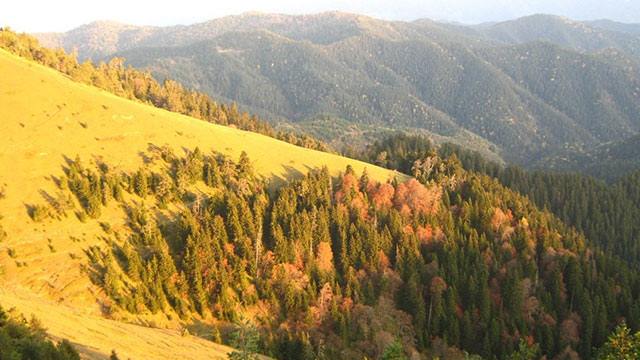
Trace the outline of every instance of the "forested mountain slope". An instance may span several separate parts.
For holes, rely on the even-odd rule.
[[[581,22],[558,16],[539,14],[503,22],[488,24],[483,24],[473,27],[479,33],[493,40],[509,44],[520,44],[538,41],[543,41],[579,51],[590,52],[612,48],[621,50],[635,56],[640,56],[640,35],[637,24],[624,24],[608,21]]]
[[[115,348],[121,355],[136,358],[194,357],[211,358],[225,355],[231,349],[194,337],[181,337],[177,328],[179,323],[164,316],[130,319],[133,323],[166,326],[173,330],[149,329],[134,325],[120,324],[102,318],[105,296],[90,280],[86,272],[87,260],[86,253],[91,247],[104,244],[104,231],[97,220],[88,221],[73,209],[79,209],[62,190],[58,181],[63,177],[71,159],[80,156],[93,164],[107,164],[113,173],[137,168],[149,161],[153,149],[166,147],[178,153],[198,147],[207,153],[213,150],[236,159],[244,152],[250,155],[257,175],[273,182],[273,186],[306,173],[311,168],[326,166],[334,176],[343,171],[348,164],[362,172],[365,166],[371,177],[383,181],[395,176],[393,172],[335,155],[298,147],[266,136],[211,123],[122,98],[90,86],[74,82],[56,71],[0,50],[0,112],[3,119],[0,127],[4,140],[0,146],[0,274],[0,304],[7,307],[16,307],[28,316],[33,313],[43,321],[55,338],[67,338],[86,347],[80,351],[106,357]],[[100,222],[108,223],[115,229],[126,228],[126,212],[118,205],[102,211]],[[27,51],[30,45],[22,39],[14,38],[16,48]],[[58,64],[64,64],[65,57],[60,57]],[[3,39],[14,34],[2,33]]]
[[[605,143],[596,147],[579,151],[557,154],[550,154],[538,160],[534,166],[540,169],[552,169],[558,171],[572,171],[591,175],[611,183],[630,174],[640,168],[640,136],[637,135],[630,138],[620,141]]]
[[[127,100],[73,81],[48,68],[0,51],[0,68],[4,90],[0,98],[6,142],[0,159],[3,189],[0,204],[2,232],[2,303],[38,313],[51,324],[51,332],[81,344],[80,351],[92,357],[106,356],[112,348],[125,357],[215,358],[231,350],[201,338],[233,343],[236,328],[252,339],[253,349],[278,358],[294,359],[382,357],[389,353],[415,357],[460,358],[464,351],[496,359],[523,351],[550,356],[589,356],[621,318],[636,330],[640,321],[640,277],[621,261],[590,246],[584,236],[526,199],[486,176],[464,170],[456,157],[422,152],[411,168],[414,179],[372,165],[287,144],[265,136],[213,124]],[[24,52],[24,39],[16,38],[11,49]],[[102,316],[151,326],[142,328],[107,319]],[[195,335],[180,335],[175,326],[187,326]],[[64,147],[55,141],[63,135]]]
[[[447,144],[437,147],[424,137],[398,134],[387,137],[368,146],[366,151],[352,154],[363,160],[403,172],[408,172],[414,167],[414,162],[428,154],[438,153],[442,157],[456,156],[466,170],[481,173],[496,179],[502,184],[512,190],[530,198],[538,207],[548,209],[565,222],[583,232],[592,244],[626,260],[632,267],[637,267],[640,259],[640,224],[637,220],[640,215],[640,193],[637,189],[640,172],[630,172],[629,168],[634,167],[634,160],[629,158],[626,169],[621,168],[623,164],[612,162],[603,155],[601,160],[593,162],[593,167],[583,171],[610,171],[608,184],[591,176],[573,172],[567,173],[536,170],[526,170],[517,166],[499,164],[486,159],[480,154],[452,144]],[[637,147],[621,150],[615,157],[626,157],[628,153],[637,152]],[[624,174],[626,170],[626,175],[614,179],[612,174]]]
[[[156,27],[130,25],[109,21],[96,21],[65,33],[41,33],[36,35],[47,46],[69,49],[77,48],[81,59],[89,58],[97,60],[114,52],[127,50],[138,47],[154,47],[177,46],[211,39],[228,32],[265,30],[298,41],[308,41],[315,44],[329,44],[366,33],[370,33],[390,39],[400,39],[419,34],[426,37],[435,37],[441,39],[452,38],[452,34],[448,26],[425,20],[421,22],[420,29],[413,29],[400,23],[391,23],[366,16],[348,13],[332,12],[297,16],[250,12],[237,16],[227,16],[196,24],[184,26]],[[463,39],[468,37],[461,32],[453,35],[453,38]]]
[[[455,359],[476,354],[490,359],[524,355],[589,358],[621,320],[635,331],[640,325],[640,276],[629,261],[639,252],[632,240],[618,245],[595,238],[591,229],[538,201],[524,196],[477,170],[465,169],[467,159],[413,140],[395,142],[368,160],[398,169],[401,173],[335,155],[298,147],[265,136],[203,121],[224,122],[218,117],[196,119],[116,96],[112,93],[185,113],[210,114],[193,106],[198,93],[179,91],[179,84],[162,86],[118,65],[79,65],[66,54],[38,48],[30,38],[2,32],[2,46],[56,69],[68,76],[0,50],[1,88],[0,105],[7,142],[0,153],[2,282],[0,303],[37,313],[51,324],[51,334],[78,342],[84,355],[100,358],[114,348],[125,357],[213,358],[233,351],[208,340],[287,359],[334,359],[406,357]],[[634,194],[635,177],[619,185]],[[101,86],[111,94],[71,79]],[[176,330],[183,326],[195,335]],[[469,49],[468,59],[479,56]],[[497,73],[498,81],[510,82]],[[259,124],[249,119],[246,126]]]
[[[640,132],[640,84],[637,57],[638,38],[633,34],[598,28],[588,24],[547,16],[536,16],[503,23],[471,27],[447,25],[425,20],[410,22],[389,22],[352,14],[324,13],[305,16],[254,14],[227,17],[193,25],[162,28],[144,28],[106,23],[94,23],[65,34],[39,36],[50,46],[77,47],[81,56],[106,59],[113,56],[122,56],[133,66],[150,70],[158,78],[170,77],[220,99],[237,101],[241,107],[281,123],[292,124],[299,129],[312,129],[316,134],[326,128],[327,138],[343,146],[344,140],[331,131],[332,119],[356,125],[356,136],[372,126],[422,132],[440,140],[461,143],[488,154],[496,154],[506,160],[527,165],[553,154],[565,154],[594,147],[606,142],[623,140]]]
[[[628,33],[636,35],[640,35],[640,24],[634,23],[622,23],[609,20],[604,19],[600,20],[596,20],[588,22],[590,25],[613,31]]]

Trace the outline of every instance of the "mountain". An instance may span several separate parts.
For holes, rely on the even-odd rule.
[[[493,40],[508,44],[522,44],[537,41],[544,41],[568,48],[583,52],[592,52],[612,48],[621,50],[635,56],[640,56],[640,36],[636,31],[638,26],[631,24],[629,25],[603,21],[595,22],[581,22],[558,16],[538,14],[503,22],[479,25],[474,27],[479,33]]]
[[[38,35],[45,45],[77,48],[81,56],[96,59],[118,56],[134,67],[148,70],[159,79],[172,78],[221,100],[237,102],[241,108],[262,115],[283,128],[314,133],[337,147],[365,141],[362,134],[371,134],[370,129],[380,128],[423,133],[440,142],[449,141],[465,145],[486,155],[525,165],[534,163],[552,153],[570,152],[624,139],[640,131],[639,105],[640,73],[637,60],[640,39],[629,33],[597,28],[589,24],[546,15],[533,16],[508,22],[469,27],[422,20],[411,22],[390,22],[357,15],[332,12],[313,15],[295,16],[252,13],[226,17],[194,25],[158,28],[134,27],[109,23],[93,23],[64,34]],[[336,131],[333,123],[352,125],[349,134],[361,134],[349,142]]]
[[[68,338],[86,358],[105,358],[113,348],[123,358],[217,358],[234,351],[233,358],[251,358],[258,352],[277,358],[301,360],[406,357],[455,359],[477,354],[487,358],[537,356],[590,358],[616,324],[625,320],[634,331],[640,324],[640,276],[627,258],[591,239],[491,177],[466,169],[456,154],[447,154],[424,139],[399,138],[375,153],[375,162],[396,170],[289,144],[268,136],[220,125],[236,112],[202,99],[201,93],[180,91],[180,85],[170,80],[161,85],[137,71],[111,63],[94,67],[62,52],[41,48],[31,37],[2,30],[0,60],[1,73],[0,114],[6,141],[0,151],[0,251],[0,303],[41,319],[53,339]],[[165,110],[213,114],[201,119]],[[635,259],[639,247],[627,243]],[[632,178],[623,186],[633,188],[638,180]],[[236,350],[218,344],[234,345]]]
[[[612,31],[627,33],[634,35],[640,35],[640,24],[630,23],[622,23],[604,19],[599,20],[594,20],[587,23],[593,26]]]
[[[136,169],[147,161],[150,148],[167,146],[177,152],[198,147],[207,153],[213,149],[235,159],[244,151],[251,156],[255,170],[260,176],[280,182],[291,177],[298,177],[312,168],[326,166],[335,176],[348,165],[361,172],[366,167],[371,177],[384,181],[393,176],[393,172],[335,155],[298,147],[261,135],[210,123],[121,98],[93,87],[73,82],[58,72],[0,50],[1,87],[6,90],[0,96],[0,113],[4,120],[1,126],[5,141],[1,144],[0,167],[0,231],[1,267],[0,304],[6,308],[15,307],[28,316],[33,314],[45,324],[52,337],[69,339],[80,346],[80,352],[93,358],[105,358],[115,348],[121,356],[136,358],[221,358],[232,349],[194,336],[180,337],[177,321],[158,316],[127,318],[124,323],[103,318],[105,296],[85,273],[89,262],[84,251],[104,244],[104,231],[97,221],[81,222],[73,212],[57,221],[43,224],[32,221],[26,208],[56,200],[61,191],[55,181],[64,177],[69,160],[78,156],[88,161],[108,163],[114,172]],[[111,223],[114,228],[126,227],[124,210],[117,205],[103,210],[101,221]],[[155,324],[156,329],[139,326],[142,324]]]
[[[638,131],[637,105],[640,92],[640,74],[630,61],[626,66],[619,66],[608,57],[591,55],[583,55],[546,43],[537,42],[525,45],[483,50],[483,57],[500,68],[511,79],[541,100],[552,109],[560,112],[575,124],[573,129],[564,128],[571,132],[585,131],[594,138],[596,143],[621,139]],[[622,89],[617,86],[626,82],[632,89]],[[542,128],[552,128],[553,124],[544,124]],[[568,138],[571,134],[565,134],[561,138]],[[548,121],[554,121],[548,117],[543,118]],[[552,131],[562,131],[559,127]]]
[[[90,57],[103,57],[137,43],[147,35],[157,30],[158,28],[133,26],[111,21],[98,21],[78,28],[64,34],[58,33],[46,33],[37,35],[43,42],[53,46],[67,49],[74,48],[82,54],[81,58]]]
[[[608,182],[613,182],[636,170],[640,167],[640,136],[635,136],[624,140],[606,143],[581,151],[571,152],[560,154],[551,154],[539,160],[533,167],[552,169],[559,171],[572,171],[590,175],[607,181]]]
[[[235,16],[228,16],[188,26],[153,27],[128,25],[110,21],[96,21],[65,33],[46,33],[34,34],[48,47],[63,47],[69,50],[77,48],[80,59],[90,58],[97,61],[117,51],[123,51],[140,47],[154,47],[177,46],[212,39],[226,33],[265,30],[296,41],[306,41],[316,44],[331,44],[353,36],[369,33],[388,39],[401,39],[416,33],[415,29],[398,28],[402,23],[391,23],[361,15],[338,12],[330,12],[296,16],[250,12]],[[450,38],[467,38],[463,33],[452,33],[447,29],[448,25],[422,19],[419,32],[429,37]]]

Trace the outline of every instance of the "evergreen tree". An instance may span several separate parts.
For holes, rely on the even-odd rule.
[[[408,360],[405,354],[402,346],[400,342],[395,340],[386,346],[381,357],[382,360]]]

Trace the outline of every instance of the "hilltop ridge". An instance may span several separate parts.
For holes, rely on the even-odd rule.
[[[129,65],[150,71],[157,79],[170,78],[217,98],[237,102],[241,108],[269,119],[275,126],[309,132],[338,149],[369,142],[381,136],[373,130],[382,128],[409,133],[420,133],[437,142],[453,142],[481,152],[486,156],[525,166],[536,164],[551,156],[564,156],[609,142],[622,141],[640,132],[640,57],[640,38],[631,25],[583,22],[555,16],[539,14],[508,21],[474,26],[441,23],[423,19],[410,22],[382,20],[360,15],[329,12],[309,15],[249,14],[229,16],[191,25],[96,32],[89,29],[57,35],[64,41],[54,43],[40,37],[49,46],[63,45],[67,49],[77,48],[81,57],[104,60],[116,56],[125,58]],[[92,43],[105,45],[103,49],[85,48]]]

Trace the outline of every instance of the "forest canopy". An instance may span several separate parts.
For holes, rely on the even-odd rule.
[[[415,178],[404,182],[378,183],[348,168],[336,179],[321,168],[272,190],[253,171],[250,159],[244,153],[237,161],[197,149],[178,156],[167,148],[159,148],[152,157],[163,166],[149,164],[135,172],[119,173],[75,159],[60,186],[73,196],[88,219],[100,217],[100,209],[114,201],[128,207],[129,225],[127,232],[108,232],[107,248],[93,247],[89,253],[95,280],[112,300],[108,311],[146,314],[173,313],[182,318],[212,318],[232,324],[242,321],[246,313],[256,314],[249,320],[259,333],[258,351],[275,357],[291,359],[380,357],[391,352],[449,357],[466,352],[489,358],[503,358],[523,350],[521,342],[536,347],[541,355],[591,357],[621,318],[634,330],[640,323],[640,277],[623,262],[606,253],[589,247],[585,238],[549,212],[538,210],[531,201],[486,176],[464,170],[457,156],[443,157],[431,152],[413,165]],[[218,328],[221,340],[232,344],[232,335]],[[181,207],[177,214],[162,209]]]

